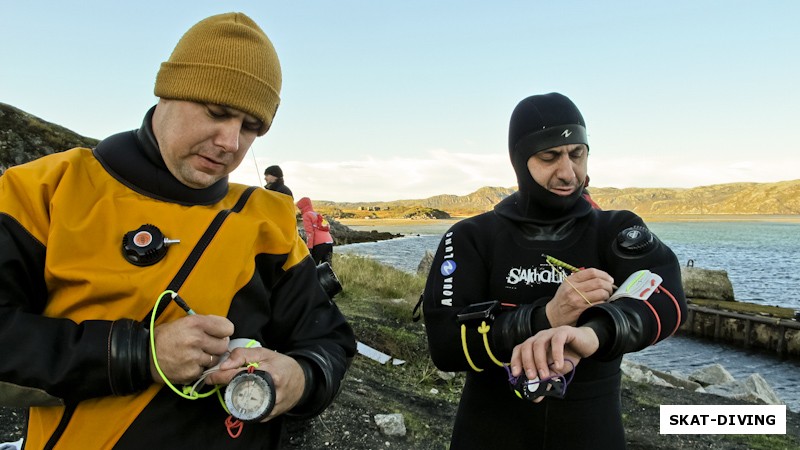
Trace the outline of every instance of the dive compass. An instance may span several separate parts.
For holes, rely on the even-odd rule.
[[[275,387],[271,376],[268,372],[250,367],[247,371],[243,371],[234,376],[226,388],[224,397],[225,403],[231,415],[243,422],[259,422],[269,416],[275,405]]]

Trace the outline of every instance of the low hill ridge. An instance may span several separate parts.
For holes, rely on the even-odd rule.
[[[627,209],[642,215],[684,215],[689,214],[710,215],[719,214],[800,215],[800,179],[770,183],[737,183],[710,185],[684,189],[672,188],[628,188],[624,189],[606,188],[590,188],[592,197],[603,209]]]
[[[590,188],[591,196],[603,209],[613,210],[626,209],[641,215],[731,215],[742,214],[765,215],[800,215],[800,179],[770,183],[734,183],[703,186],[692,188]],[[315,204],[333,208],[348,209],[368,208],[399,209],[414,206],[424,206],[462,215],[469,215],[491,210],[495,204],[514,192],[517,188],[484,187],[472,193],[463,196],[451,195],[439,195],[423,199],[355,203],[345,202],[315,201]]]

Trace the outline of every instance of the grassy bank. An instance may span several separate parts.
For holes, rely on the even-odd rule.
[[[383,265],[368,258],[349,255],[334,255],[335,270],[344,288],[342,293],[336,297],[336,302],[351,324],[359,341],[406,363],[400,366],[381,366],[394,376],[400,377],[395,381],[406,383],[415,394],[430,395],[431,388],[438,390],[437,400],[444,398],[456,401],[462,384],[449,382],[439,383],[433,375],[437,371],[428,357],[427,344],[422,321],[412,321],[412,312],[419,299],[425,283],[424,277],[408,273]]]

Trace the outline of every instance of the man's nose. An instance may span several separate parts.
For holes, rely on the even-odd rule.
[[[559,179],[571,181],[575,177],[575,173],[572,161],[568,155],[562,155],[558,160],[556,168],[556,174]]]
[[[227,152],[236,152],[239,148],[239,143],[241,124],[237,124],[232,121],[228,121],[220,126],[214,143]]]

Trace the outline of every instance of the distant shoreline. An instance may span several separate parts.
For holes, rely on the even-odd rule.
[[[800,223],[800,215],[767,215],[745,214],[713,214],[707,215],[685,214],[683,215],[641,215],[645,222],[767,222],[790,223]],[[428,220],[396,218],[380,219],[346,218],[336,219],[345,226],[363,228],[388,226],[393,227],[407,225],[418,225],[425,226],[439,224],[453,223],[468,217],[454,217],[450,219],[432,219]]]
[[[791,223],[800,223],[800,215],[770,215],[748,214],[710,214],[704,215],[687,214],[683,215],[641,215],[646,222],[768,222]]]
[[[349,227],[368,227],[374,225],[388,226],[414,224],[420,224],[422,225],[448,222],[453,223],[465,218],[467,217],[457,217],[459,218],[443,219],[427,219],[429,220],[411,219],[394,218],[386,219],[335,219],[340,223]]]

